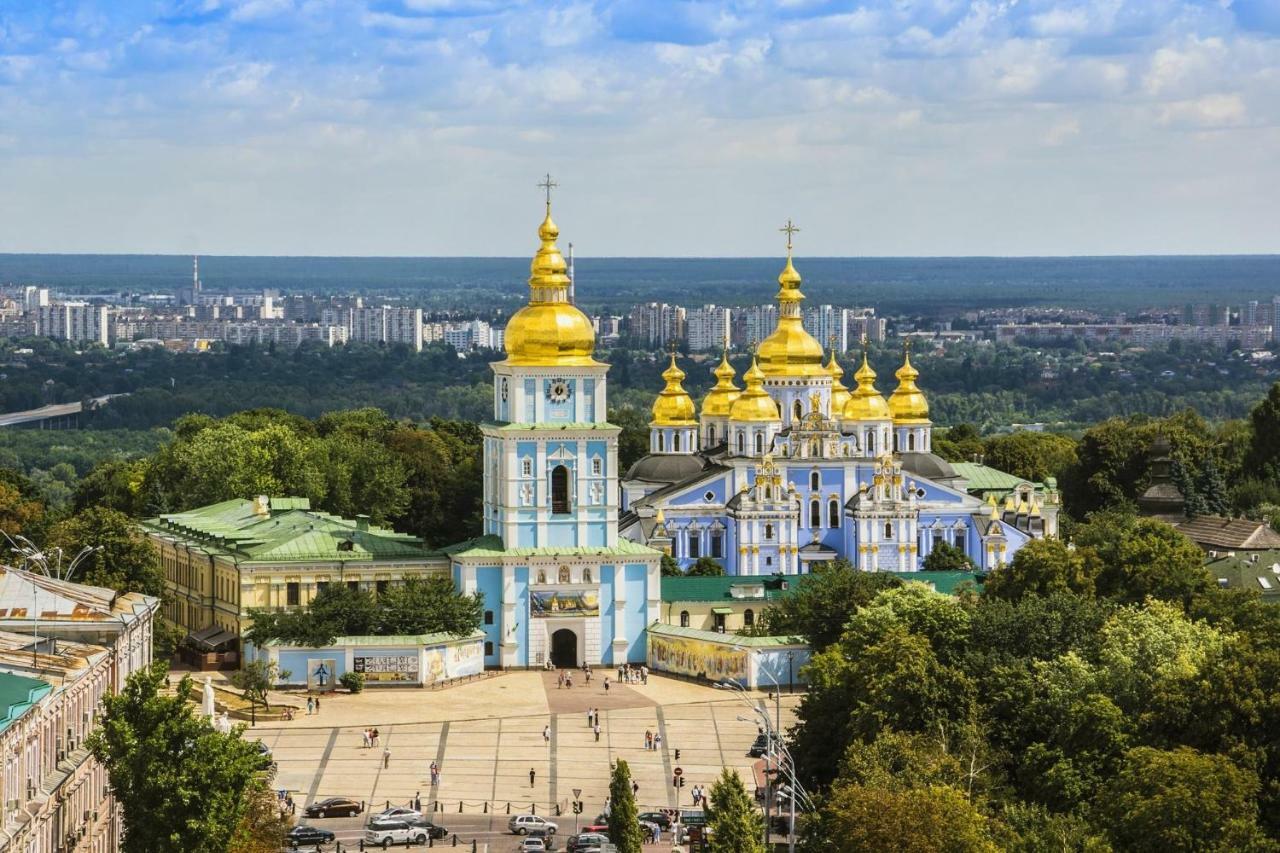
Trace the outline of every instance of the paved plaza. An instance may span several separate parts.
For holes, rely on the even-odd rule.
[[[581,788],[585,819],[593,818],[605,804],[611,761],[627,759],[639,788],[637,799],[643,810],[677,806],[677,791],[670,785],[675,766],[682,767],[686,781],[679,804],[688,807],[692,785],[709,786],[724,766],[736,768],[749,788],[753,787],[752,759],[745,754],[758,731],[748,701],[775,713],[775,703],[759,692],[746,698],[734,692],[652,675],[647,684],[613,685],[606,695],[601,669],[588,687],[576,673],[574,688],[558,689],[555,673],[520,671],[498,675],[447,689],[371,688],[356,696],[328,694],[316,715],[299,714],[293,721],[260,725],[247,732],[270,746],[279,768],[276,786],[291,791],[299,806],[327,796],[346,796],[380,806],[384,803],[403,804],[419,795],[425,811],[438,802],[442,823],[459,814],[507,813],[535,809],[540,814],[554,814],[557,804],[571,827],[572,789]],[[780,705],[782,726],[790,726],[799,696],[782,695]],[[376,748],[362,746],[362,729],[376,725],[382,743]],[[599,707],[599,742],[587,722],[587,708]],[[662,736],[660,749],[645,749],[645,731]],[[442,771],[438,785],[432,787],[428,768],[434,760]]]

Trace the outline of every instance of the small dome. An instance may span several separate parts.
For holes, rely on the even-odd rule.
[[[785,268],[778,277],[779,289],[776,298],[779,305],[779,317],[775,330],[758,345],[757,356],[761,368],[767,376],[827,376],[826,368],[822,365],[823,347],[803,327],[800,304],[805,297],[800,290],[801,277],[794,267],[789,247]]]
[[[715,418],[728,417],[732,403],[740,396],[741,391],[734,382],[735,372],[728,360],[726,351],[720,363],[713,372],[717,379],[716,383],[708,392],[702,401],[701,410],[701,416],[705,418]]]
[[[707,461],[699,454],[652,454],[644,456],[631,466],[626,475],[625,480],[638,480],[653,483],[671,484],[684,481],[703,472]]]
[[[845,409],[852,396],[848,389],[842,384],[843,368],[837,361],[835,350],[833,348],[826,368],[832,379],[831,404],[830,410],[834,417],[840,417]]]
[[[844,419],[851,421],[888,420],[892,417],[888,403],[875,387],[876,373],[870,366],[864,351],[862,364],[855,374],[857,386],[851,393],[851,397],[844,410]]]
[[[781,420],[777,404],[763,387],[765,375],[754,358],[752,366],[744,375],[747,387],[731,405],[729,416],[732,421],[757,422],[777,422]]]
[[[924,395],[916,385],[915,381],[920,373],[910,364],[909,353],[904,353],[904,363],[895,374],[900,384],[890,397],[889,404],[895,423],[929,423],[929,407]]]
[[[669,367],[661,374],[667,386],[660,392],[653,405],[651,426],[697,426],[694,402],[681,383],[686,375],[676,364],[674,352],[672,353]]]

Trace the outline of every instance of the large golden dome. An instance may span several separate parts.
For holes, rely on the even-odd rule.
[[[740,396],[741,391],[734,382],[735,372],[728,360],[726,350],[720,363],[713,372],[717,379],[717,383],[709,390],[701,405],[701,417],[728,417],[732,403]]]
[[[833,417],[840,418],[852,396],[848,389],[842,384],[843,369],[837,360],[835,351],[833,347],[826,368],[832,379],[831,402],[830,411]]]
[[[851,397],[844,410],[844,419],[852,421],[889,420],[892,416],[889,405],[874,385],[876,373],[870,366],[864,351],[862,364],[855,374],[857,386],[851,393]]]
[[[776,403],[763,386],[765,375],[754,358],[752,365],[744,375],[746,388],[730,406],[729,418],[734,421],[757,422],[773,422],[780,421],[780,414]]]
[[[801,277],[793,265],[789,244],[786,265],[778,278],[779,290],[776,298],[779,305],[779,317],[776,329],[758,346],[757,355],[760,366],[768,377],[827,376],[827,369],[822,365],[823,347],[803,327],[800,304],[805,297],[800,290]]]
[[[595,336],[591,322],[585,314],[568,301],[569,278],[566,273],[567,265],[556,244],[559,231],[552,219],[548,202],[546,216],[539,229],[541,245],[532,261],[529,282],[531,292],[529,304],[517,311],[508,323],[504,335],[504,345],[508,356],[505,363],[523,366],[589,366],[599,364],[593,358]]]
[[[894,374],[900,383],[889,399],[889,406],[895,423],[929,423],[929,409],[927,401],[923,393],[915,384],[920,373],[910,363],[909,352],[904,352],[904,363]]]
[[[672,353],[669,367],[661,374],[667,386],[660,392],[653,405],[651,426],[697,426],[694,402],[681,383],[686,375],[676,364],[674,352]]]

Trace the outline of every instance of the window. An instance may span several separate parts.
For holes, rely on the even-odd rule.
[[[810,477],[810,490],[816,491],[820,489],[820,474],[816,471],[812,471]]]
[[[718,559],[723,558],[723,533],[719,531],[713,531],[711,535],[711,556]]]
[[[714,630],[720,633],[725,633],[725,614],[717,613],[714,616]]]
[[[491,610],[485,610],[484,613],[484,625],[494,625],[494,612]]]
[[[866,438],[867,455],[874,456],[876,449],[875,432],[868,432]]]
[[[593,583],[593,579],[592,572],[590,568],[584,568],[582,574],[582,583],[587,584]]]
[[[765,563],[767,567],[772,566],[772,557],[767,555]]]
[[[795,420],[798,421],[803,418],[803,410],[801,402],[798,400],[794,402],[793,411]]]
[[[755,452],[762,455],[764,447],[764,437],[762,433],[758,432],[755,435]]]
[[[345,539],[337,543],[337,550],[341,552],[350,552],[354,550],[354,541],[350,539]]]
[[[327,591],[329,586],[329,582],[325,581],[318,581],[316,584],[316,591],[317,595],[321,594]]]
[[[737,453],[742,456],[745,452],[745,434],[740,431],[737,436]]]
[[[386,593],[389,587],[389,580],[377,580],[375,583],[376,594],[380,596]]]
[[[745,627],[750,627],[754,626],[754,611],[749,608],[744,611],[743,618],[743,623]]]
[[[681,452],[681,434],[677,432],[673,434],[673,452]]]
[[[892,442],[893,448],[895,452],[900,450],[900,436],[896,431],[893,435]]]
[[[915,435],[914,433],[909,434],[907,439],[908,443],[908,451],[915,451],[916,444]]]
[[[690,616],[688,611],[681,611],[680,616],[680,626],[686,628],[690,626]]]
[[[688,557],[695,559],[701,557],[701,537],[699,531],[693,530],[688,533]]]
[[[570,512],[569,491],[569,471],[564,465],[558,465],[551,471],[551,498],[553,514],[566,514]]]
[[[771,540],[773,537],[773,531],[774,529],[772,524],[765,524],[764,529],[764,538],[767,540]]]
[[[828,507],[828,526],[832,528],[838,528],[840,525],[841,514],[839,501],[836,499],[830,499]]]
[[[571,574],[568,566],[560,566],[558,573],[558,582],[562,584],[566,584],[571,582]]]
[[[521,462],[521,472],[522,476],[532,476],[532,460],[528,458],[524,458]]]
[[[884,529],[884,537],[887,539],[892,539],[893,537],[892,522],[885,522]]]
[[[300,604],[300,584],[297,582],[288,582],[286,585],[286,603],[290,606],[296,606]]]
[[[359,590],[359,581],[347,581],[346,585],[349,590],[354,592]]]
[[[591,460],[591,471],[593,476],[601,476],[603,472],[603,461],[598,457]]]
[[[810,502],[809,521],[809,526],[813,528],[821,527],[821,505],[819,500],[815,498]]]
[[[492,641],[485,641],[484,646],[484,654],[487,658],[494,654],[494,646]]]
[[[665,452],[665,436],[663,433],[659,432],[657,436],[657,449],[659,453]]]
[[[704,493],[704,501],[710,503],[715,502],[716,496],[714,491],[709,490]]]
[[[710,424],[707,429],[707,438],[709,446],[714,446],[716,441],[716,433],[715,424]]]

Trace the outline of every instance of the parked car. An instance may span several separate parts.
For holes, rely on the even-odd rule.
[[[597,818],[597,820],[583,827],[582,833],[596,833],[607,834],[608,830],[608,823],[606,819]]]
[[[425,830],[430,838],[435,839],[442,839],[448,836],[449,832],[444,826],[434,824],[428,819],[424,817],[410,818],[405,821],[413,827]]]
[[[342,797],[332,797],[312,803],[304,809],[304,815],[309,818],[350,817],[360,814],[362,810],[361,804],[357,801]]]
[[[543,839],[541,838],[525,838],[519,844],[517,848],[518,853],[544,853],[547,849]]]
[[[593,851],[598,850],[609,841],[607,835],[594,832],[584,832],[572,837],[566,847],[567,853],[581,853],[581,851]]]
[[[508,823],[508,830],[514,834],[525,835],[532,829],[537,828],[546,830],[548,834],[554,835],[558,828],[556,824],[539,815],[521,815],[512,815]]]
[[[385,849],[394,844],[398,845],[412,843],[424,846],[428,840],[427,831],[423,828],[411,826],[406,820],[375,820],[366,827],[364,838],[365,844],[373,846],[381,846]]]
[[[293,848],[329,843],[335,840],[335,834],[329,830],[307,825],[297,825],[292,827],[286,837],[288,845]]]
[[[406,807],[392,807],[382,812],[375,817],[375,820],[381,820],[385,819],[396,820],[403,820],[420,819],[424,817],[419,811]]]
[[[533,828],[528,831],[527,839],[534,839],[541,840],[544,845],[544,849],[550,853],[557,849],[555,842],[554,834],[545,829]]]
[[[747,757],[758,758],[762,757],[770,750],[770,737],[764,734],[758,734],[747,753]],[[775,736],[774,741],[778,739]]]
[[[666,814],[662,812],[650,812],[639,813],[638,817],[641,822],[647,822],[656,824],[664,831],[668,831],[672,822],[671,818]]]

